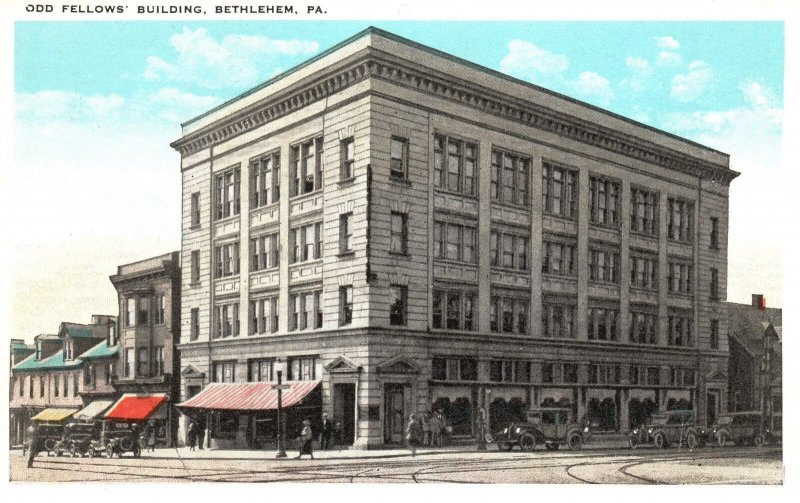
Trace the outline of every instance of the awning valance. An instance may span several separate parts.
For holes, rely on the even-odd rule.
[[[272,387],[277,383],[271,382],[249,382],[247,383],[212,383],[195,396],[177,406],[178,407],[192,409],[227,410],[261,411],[278,409],[278,391]],[[299,403],[319,385],[321,381],[301,381],[285,384],[289,388],[282,391],[282,407],[291,407]]]
[[[99,417],[114,403],[110,400],[96,400],[74,414],[73,418],[77,420],[89,421]]]
[[[50,408],[47,408],[31,418],[33,421],[52,422],[60,422],[72,416],[76,411],[76,409]]]
[[[166,403],[167,399],[166,394],[161,393],[159,394],[124,394],[106,413],[104,418],[109,420],[126,421],[140,421],[149,419],[156,414],[160,406]]]

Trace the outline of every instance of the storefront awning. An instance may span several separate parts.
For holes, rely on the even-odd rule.
[[[269,382],[250,382],[248,383],[212,383],[195,396],[177,406],[178,407],[192,409],[227,410],[260,411],[278,409],[278,392],[272,387],[277,383]],[[321,381],[302,381],[285,384],[289,388],[282,391],[282,407],[288,408],[298,404],[318,386]]]
[[[109,420],[126,421],[140,421],[150,419],[167,400],[166,394],[161,393],[159,394],[124,394],[106,413],[104,418]]]
[[[77,420],[89,421],[99,417],[114,403],[110,400],[96,400],[74,414],[73,418]]]
[[[47,408],[31,418],[32,420],[46,422],[60,422],[72,416],[76,411],[76,409],[50,408]]]

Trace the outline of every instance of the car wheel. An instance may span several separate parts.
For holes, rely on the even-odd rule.
[[[764,446],[765,442],[765,438],[763,434],[759,434],[754,437],[754,445],[759,448]]]
[[[503,442],[497,442],[497,448],[499,451],[510,450],[509,448],[508,450],[509,445]]]
[[[695,449],[698,445],[698,439],[696,434],[692,432],[693,433],[689,433],[686,440],[687,446],[690,449]]]
[[[107,445],[105,451],[107,460],[112,458],[114,453],[114,449],[112,445]]]
[[[572,433],[567,440],[567,444],[570,450],[579,450],[582,448],[582,444],[583,440],[581,435],[577,433]]]
[[[666,448],[667,444],[666,439],[663,434],[659,433],[654,438],[654,444],[656,448],[662,448],[660,449]]]
[[[523,451],[530,452],[534,450],[536,446],[536,439],[531,435],[527,434],[520,438],[519,444],[520,442],[520,447]]]
[[[722,433],[717,435],[717,443],[719,447],[723,447],[727,444],[728,439],[726,434]]]
[[[637,439],[633,438],[629,438],[629,442],[628,442],[631,449],[637,449],[639,442]]]
[[[52,439],[49,439],[45,440],[44,445],[45,450],[50,451],[52,451],[56,445],[56,441]]]
[[[87,451],[87,454],[89,458],[93,458],[97,455],[96,454],[93,447],[90,446]]]

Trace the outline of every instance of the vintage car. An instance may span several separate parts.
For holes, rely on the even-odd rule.
[[[55,454],[60,455],[65,453],[72,457],[81,457],[85,455],[92,456],[90,445],[95,433],[95,424],[82,422],[80,423],[70,423],[65,427],[64,436],[61,442],[57,445]]]
[[[63,437],[64,424],[41,423],[38,426],[36,446],[34,446],[36,453],[44,451],[49,453]],[[26,454],[29,447],[27,438],[23,444],[23,456]]]
[[[535,408],[529,410],[526,415],[526,421],[513,423],[506,428],[494,435],[494,440],[499,450],[512,450],[515,445],[519,446],[522,451],[533,451],[538,444],[543,444],[547,450],[557,450],[561,444],[565,444],[572,450],[576,450],[582,447],[588,428],[582,428],[574,421],[570,408]]]
[[[135,457],[141,456],[141,426],[137,423],[114,422],[114,421],[103,420],[98,422],[94,437],[91,441],[88,448],[89,456],[95,456],[104,455],[110,459],[115,453],[119,458],[126,452],[130,452]]]
[[[770,424],[765,424],[763,416],[760,411],[748,411],[744,412],[733,412],[720,416],[712,426],[709,432],[709,439],[713,439],[719,446],[724,446],[729,443],[737,445],[742,445],[750,443],[758,447],[763,446],[774,433],[773,429],[769,428]]]
[[[695,414],[693,410],[670,410],[662,414],[654,415],[650,423],[646,428],[647,438],[652,439],[653,445],[658,448],[665,448],[671,445],[684,445],[690,448],[704,446],[706,442],[706,432],[704,428],[696,424]]]

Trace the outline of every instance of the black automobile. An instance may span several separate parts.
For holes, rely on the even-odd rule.
[[[535,408],[529,410],[526,415],[526,421],[522,422],[511,423],[508,427],[494,435],[494,440],[499,450],[511,450],[518,445],[522,451],[532,451],[540,444],[544,445],[547,450],[557,450],[561,444],[567,445],[569,449],[576,450],[582,447],[588,428],[581,428],[573,418],[570,408]]]
[[[709,439],[715,442],[720,446],[724,446],[729,443],[740,445],[750,444],[760,447],[766,444],[768,440],[773,438],[775,431],[769,426],[774,426],[774,417],[772,425],[764,423],[764,419],[761,411],[745,411],[743,412],[733,412],[719,416],[709,431]]]
[[[140,436],[142,432],[141,426],[137,423],[130,423],[104,420],[98,422],[94,437],[89,444],[89,455],[93,457],[103,455],[110,459],[114,454],[121,458],[124,453],[129,452],[135,457],[140,457],[141,453],[142,444]]]
[[[645,428],[647,441],[652,439],[653,445],[658,448],[664,448],[674,445],[684,445],[690,448],[705,446],[707,436],[705,428],[696,423],[696,417],[693,410],[671,410],[661,414],[654,415],[650,422]],[[629,435],[630,446],[635,448],[634,441],[634,430]],[[638,438],[642,438],[642,431],[637,431]]]
[[[44,451],[49,453],[62,438],[63,437],[64,425],[56,423],[39,423],[36,438],[36,445],[33,447],[36,453]],[[26,438],[23,444],[23,456],[26,455],[27,451],[30,447]]]

